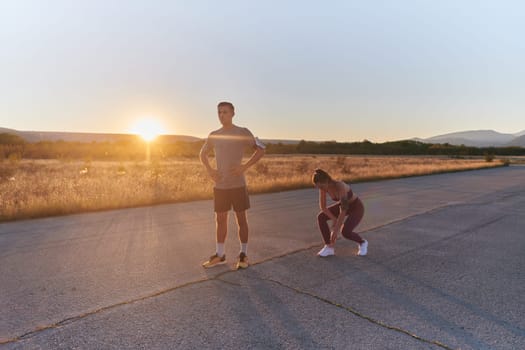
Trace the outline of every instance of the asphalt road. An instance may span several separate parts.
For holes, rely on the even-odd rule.
[[[229,264],[206,270],[199,264],[214,252],[214,225],[211,201],[205,201],[103,212],[0,224],[0,348],[13,349],[169,349],[245,348],[269,349],[525,349],[525,167],[513,166],[502,168],[357,184],[352,187],[365,203],[365,219],[358,229],[370,243],[368,257],[356,257],[356,244],[339,239],[335,257],[323,259],[314,256],[322,243],[316,226],[317,192],[311,189],[253,196],[249,218],[251,230],[248,256],[253,265],[245,271],[232,270],[239,247],[232,217],[226,251]]]

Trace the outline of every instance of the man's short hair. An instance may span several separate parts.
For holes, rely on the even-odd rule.
[[[232,103],[231,102],[224,101],[220,102],[217,106],[217,108],[222,107],[226,107],[226,106],[231,108],[232,111],[234,111],[234,107]]]

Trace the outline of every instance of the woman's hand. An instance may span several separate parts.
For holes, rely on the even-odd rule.
[[[330,240],[331,244],[335,244],[336,241],[338,237],[338,235],[336,231],[332,231],[330,235]]]

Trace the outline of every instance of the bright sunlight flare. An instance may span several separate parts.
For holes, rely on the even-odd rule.
[[[165,133],[165,131],[161,124],[156,120],[152,118],[145,118],[136,122],[134,126],[131,129],[131,133],[136,134],[142,137],[145,141],[149,142],[155,139],[159,135]]]

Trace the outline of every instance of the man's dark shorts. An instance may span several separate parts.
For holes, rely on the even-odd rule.
[[[250,203],[247,188],[245,187],[239,187],[241,188],[225,189],[220,189],[214,188],[214,212],[227,212],[233,207],[234,211],[239,212],[244,211],[250,208]]]

